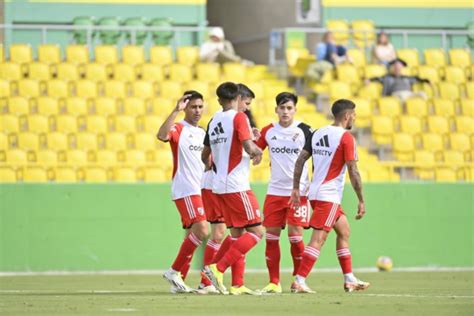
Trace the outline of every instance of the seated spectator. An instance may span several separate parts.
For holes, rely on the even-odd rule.
[[[413,92],[413,84],[417,82],[430,83],[429,80],[420,78],[416,76],[406,76],[402,75],[403,68],[407,66],[406,62],[399,58],[396,59],[388,63],[390,69],[390,73],[382,77],[377,77],[366,80],[366,84],[372,81],[380,82],[383,86],[382,92],[383,96],[393,96],[397,97],[403,101],[411,97],[421,97],[427,100],[427,97],[425,93],[421,91],[417,92]]]
[[[344,46],[335,44],[334,35],[330,32],[324,33],[323,41],[316,46],[316,51],[317,61],[314,63],[308,66],[307,73],[307,77],[314,80],[319,81],[321,80],[325,72],[333,69],[337,65],[344,62],[352,62],[347,54],[347,50]]]
[[[396,59],[396,52],[393,45],[390,42],[389,38],[387,34],[382,32],[377,35],[377,42],[372,51],[372,63],[376,63],[383,64],[388,66],[389,62],[390,62]]]
[[[250,61],[244,59],[237,55],[231,42],[226,40],[225,40],[223,28],[219,27],[213,27],[209,32],[209,40],[203,43],[200,48],[200,57],[201,61],[206,62],[215,62],[220,63],[233,62],[240,63],[248,65],[253,65],[254,63]]]

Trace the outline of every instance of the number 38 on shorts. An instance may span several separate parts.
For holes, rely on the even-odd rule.
[[[289,205],[290,197],[286,196],[267,195],[264,204],[264,218],[263,225],[266,227],[279,227],[284,228],[286,224],[294,226],[304,227],[305,228],[309,226],[310,212],[310,205],[307,197],[301,197],[299,208],[294,208]]]

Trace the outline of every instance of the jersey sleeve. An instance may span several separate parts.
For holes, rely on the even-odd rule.
[[[256,142],[256,145],[263,150],[268,146],[266,139],[267,132],[273,127],[273,124],[269,124],[262,129],[260,137]]]
[[[306,142],[303,148],[303,149],[311,154],[312,154],[312,138],[314,134],[314,130],[310,135],[310,136],[306,138]]]
[[[173,143],[177,143],[179,139],[180,134],[182,130],[182,125],[178,123],[174,123],[176,124],[173,124],[168,134],[168,136],[169,142]]]
[[[298,126],[303,132],[305,137],[305,141],[312,137],[311,136],[313,132],[312,128],[308,125],[304,123],[300,123]]]
[[[212,118],[208,123],[205,135],[203,142],[204,145],[210,147],[209,132],[209,127],[212,121]]]
[[[342,137],[341,141],[341,145],[343,149],[344,160],[345,162],[350,161],[357,161],[358,159],[356,145],[355,138],[349,132],[345,132]]]
[[[234,129],[237,133],[238,138],[240,142],[243,142],[247,140],[251,140],[252,138],[251,130],[247,116],[244,113],[240,112],[235,115],[234,120]]]

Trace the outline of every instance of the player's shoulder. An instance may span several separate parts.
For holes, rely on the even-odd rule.
[[[310,133],[314,132],[313,131],[312,127],[309,125],[303,122],[297,122],[297,128],[301,129],[301,130],[306,133],[305,134]]]

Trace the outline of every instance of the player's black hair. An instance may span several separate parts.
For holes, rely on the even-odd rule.
[[[236,99],[239,94],[239,88],[237,84],[230,82],[225,82],[221,84],[220,84],[216,90],[216,94],[218,98],[224,101],[230,101]]]
[[[242,99],[249,98],[255,98],[255,94],[254,93],[249,87],[244,84],[240,83],[237,84],[237,85],[239,89],[239,95],[240,95]]]
[[[331,109],[333,115],[336,119],[340,117],[347,111],[350,110],[354,110],[356,106],[355,103],[350,100],[344,99],[339,99],[334,102]]]
[[[186,98],[190,101],[197,99],[199,99],[204,100],[203,95],[200,93],[194,90],[188,90],[183,93],[183,97],[185,95],[190,95],[190,97]]]
[[[290,101],[292,101],[296,107],[298,100],[297,94],[296,96],[295,94],[288,92],[282,92],[278,94],[275,99],[276,101],[277,106],[280,105],[284,104]]]

